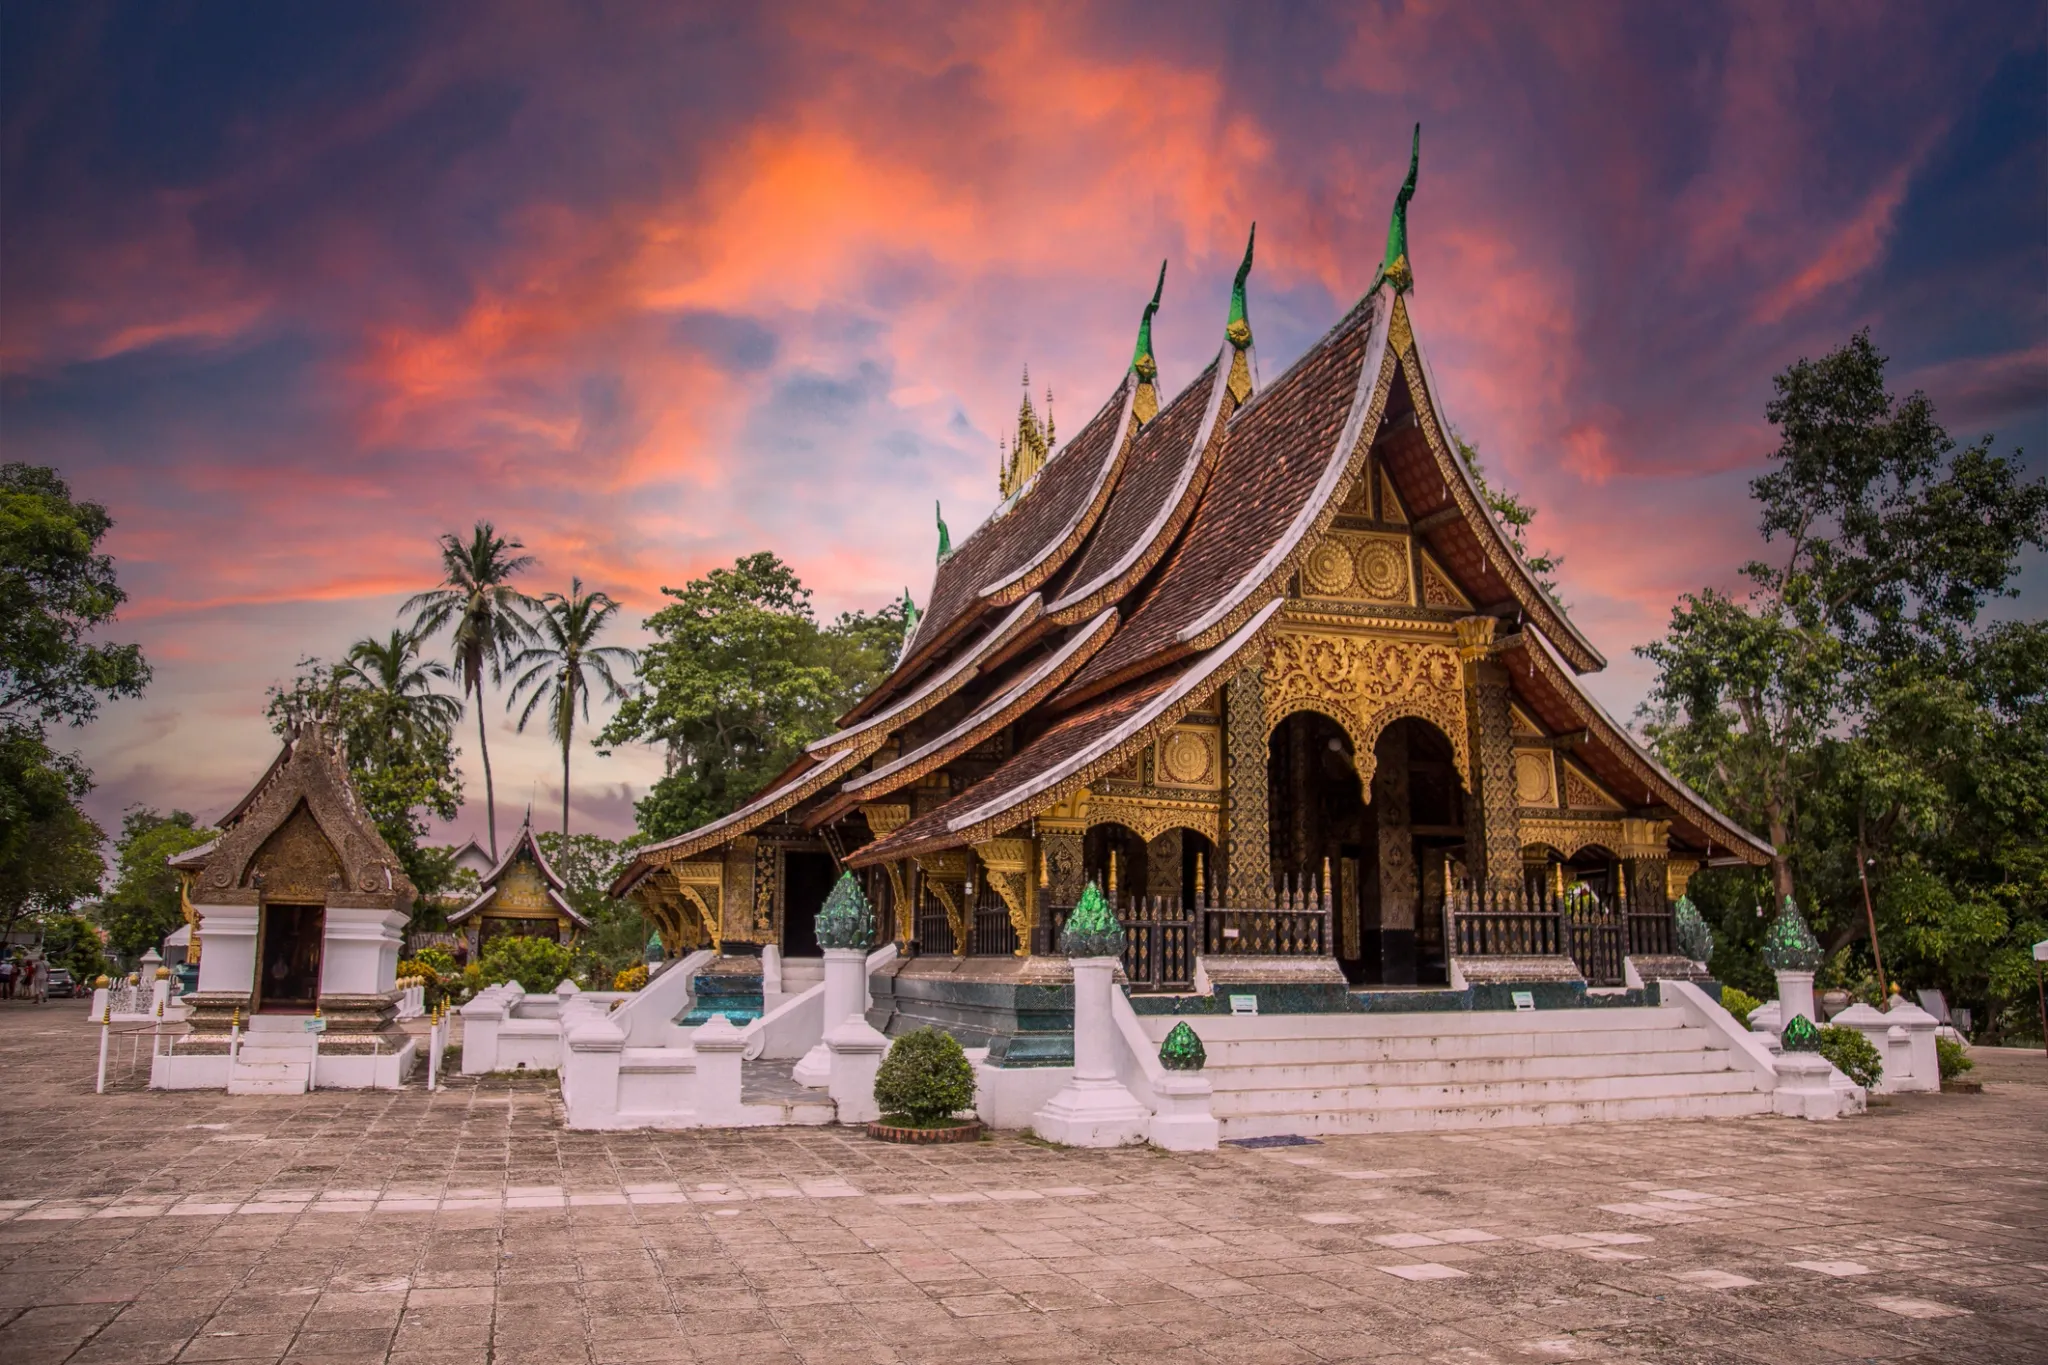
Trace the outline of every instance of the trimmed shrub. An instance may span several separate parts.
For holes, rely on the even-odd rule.
[[[1735,987],[1723,985],[1720,1004],[1745,1028],[1750,1027],[1749,1015],[1764,1002]]]
[[[649,978],[648,967],[643,963],[621,970],[615,974],[612,984],[613,991],[637,991],[645,987]]]
[[[1945,1083],[1956,1079],[1966,1072],[1974,1068],[1974,1063],[1960,1042],[1947,1037],[1937,1036],[1935,1042],[1940,1080]]]
[[[576,956],[570,948],[547,938],[507,935],[493,938],[479,959],[482,982],[487,985],[516,981],[530,994],[551,994],[561,980],[572,976]]]
[[[1819,1053],[1854,1083],[1867,1089],[1877,1084],[1883,1072],[1882,1058],[1878,1050],[1861,1032],[1846,1026],[1829,1026],[1820,1030]]]
[[[426,967],[435,974],[444,978],[459,975],[460,970],[447,950],[437,946],[429,946],[420,949],[411,960]]]
[[[959,1043],[950,1035],[934,1027],[924,1027],[896,1039],[878,1071],[874,1087],[875,1098],[887,1121],[906,1127],[940,1127],[956,1112],[973,1106],[975,1092],[975,1077]]]

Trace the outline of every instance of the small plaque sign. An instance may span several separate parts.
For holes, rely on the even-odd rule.
[[[327,1028],[327,1020],[320,1017],[308,1017],[302,1021],[304,1031],[312,1034],[324,1033]]]
[[[1257,1015],[1259,1011],[1258,1006],[1258,998],[1256,994],[1233,994],[1229,997],[1232,1015]]]
[[[1227,939],[1232,939],[1240,937],[1240,930],[1236,928],[1227,927],[1222,930],[1222,936]]]
[[[1516,1011],[1533,1011],[1535,1007],[1532,991],[1515,991],[1510,994]]]

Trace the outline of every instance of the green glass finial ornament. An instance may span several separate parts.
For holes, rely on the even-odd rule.
[[[1152,329],[1153,318],[1160,306],[1167,263],[1163,259],[1154,293],[1144,309],[1133,354],[1132,367],[1142,381],[1149,382],[1156,379],[1158,371],[1153,350]]]
[[[1796,1014],[1783,1028],[1780,1039],[1783,1050],[1790,1052],[1818,1052],[1820,1045],[1821,1037],[1819,1028],[1802,1014]]]
[[[1761,953],[1767,965],[1774,972],[1813,972],[1825,958],[1822,949],[1789,893],[1784,899],[1780,912],[1767,931]]]
[[[1673,932],[1674,944],[1679,954],[1691,961],[1704,964],[1711,957],[1713,946],[1711,931],[1690,898],[1682,895],[1673,906]]]
[[[1249,234],[1243,259],[1235,277],[1225,335],[1235,348],[1242,350],[1251,345],[1252,335],[1248,320],[1246,297],[1246,283],[1253,264],[1256,224],[1254,223]]]
[[[943,563],[952,553],[949,530],[943,516],[941,503],[935,499],[935,517],[938,534],[937,561]]]
[[[665,952],[658,933],[651,933],[644,950],[644,961],[650,966],[665,960]]]
[[[1389,226],[1381,273],[1393,286],[1396,293],[1406,293],[1413,285],[1413,276],[1408,254],[1407,210],[1416,188],[1419,166],[1419,144],[1420,122],[1415,125],[1411,154],[1411,161],[1407,177],[1397,195]]]
[[[1071,958],[1104,957],[1120,956],[1125,946],[1126,934],[1098,885],[1091,880],[1087,885],[1061,932],[1059,945],[1062,953]]]
[[[1206,1052],[1198,1036],[1184,1019],[1176,1023],[1162,1042],[1159,1053],[1159,1059],[1163,1067],[1172,1071],[1199,1071],[1206,1065]]]
[[[821,948],[838,949],[865,948],[873,941],[874,919],[871,906],[857,878],[850,872],[844,872],[829,894],[815,921],[816,938]]]

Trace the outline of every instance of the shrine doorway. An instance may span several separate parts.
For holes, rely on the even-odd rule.
[[[819,958],[823,955],[817,939],[815,920],[837,877],[837,870],[830,855],[823,852],[792,849],[785,854],[784,911],[782,952],[786,958]]]
[[[266,904],[262,908],[260,955],[262,968],[258,975],[256,1009],[263,1012],[302,1013],[314,1011],[318,1001],[325,911],[319,904]]]
[[[1335,720],[1318,712],[1298,711],[1284,718],[1269,737],[1269,837],[1275,889],[1281,900],[1328,896],[1332,911],[1332,946],[1340,967],[1352,984],[1398,986],[1446,984],[1448,976],[1441,907],[1443,863],[1460,855],[1464,846],[1464,795],[1449,738],[1419,718],[1399,718],[1382,728],[1374,744],[1370,790],[1360,773],[1352,734]]]

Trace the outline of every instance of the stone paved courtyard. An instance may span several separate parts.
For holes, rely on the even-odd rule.
[[[287,1100],[144,1092],[118,1049],[110,1094],[91,1093],[96,1036],[77,1001],[0,1006],[0,1362],[142,1365],[166,1361],[515,1362],[1215,1362],[1219,1365],[1330,1361],[1994,1362],[2048,1360],[2048,1063],[2038,1054],[1983,1054],[1983,1096],[1913,1096],[1836,1125],[1760,1120],[1352,1138],[1209,1155],[1062,1151],[1012,1134],[958,1148],[894,1148],[839,1129],[597,1135],[566,1132],[546,1082],[459,1083],[440,1094],[325,1092]]]

